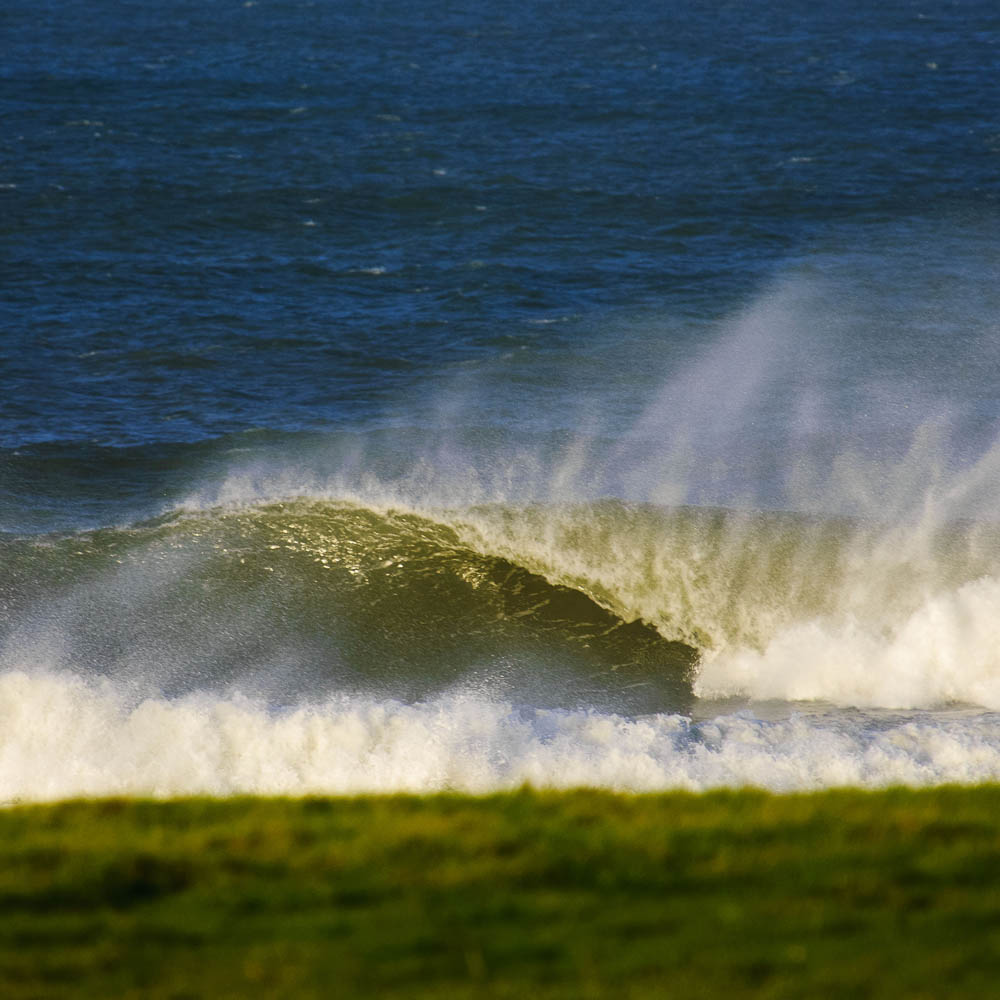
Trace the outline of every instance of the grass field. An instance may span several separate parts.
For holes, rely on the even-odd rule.
[[[72,802],[0,810],[0,993],[2,997],[644,997],[991,997],[1000,985],[1000,786],[781,796],[752,792],[623,796],[591,791],[552,794],[526,791],[483,798],[457,796]]]

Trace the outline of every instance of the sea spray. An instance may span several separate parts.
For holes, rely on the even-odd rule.
[[[475,369],[442,408],[413,406],[414,425],[288,438],[230,441],[184,499],[110,528],[4,535],[3,757],[8,799],[67,795],[464,789],[584,783],[631,789],[751,784],[779,788],[991,780],[998,776],[994,710],[1000,709],[995,608],[1000,600],[1000,453],[989,413],[946,391],[964,367],[955,357],[942,367],[941,387],[912,392],[913,373],[871,339],[882,299],[837,278],[792,276],[719,325],[711,344],[676,337],[657,371],[650,335],[631,399],[613,400],[614,381],[587,379],[559,422],[527,412],[499,428],[488,417],[518,359]],[[913,365],[937,346],[916,329]],[[843,379],[839,365],[847,355],[866,377]],[[902,327],[911,312],[889,310],[880,322]]]

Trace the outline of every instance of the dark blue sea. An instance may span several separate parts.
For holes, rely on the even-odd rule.
[[[635,790],[752,785],[775,789],[1000,781],[1000,8],[992,0],[678,3],[218,0],[158,3],[9,0],[0,22],[0,802],[77,796],[464,790],[583,785]]]

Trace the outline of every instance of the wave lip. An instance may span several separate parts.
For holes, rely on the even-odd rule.
[[[848,707],[933,708],[958,703],[1000,710],[1000,536],[994,522],[917,520],[903,523],[769,511],[680,508],[602,502],[588,505],[483,510],[463,535],[474,545],[512,557],[553,581],[579,589],[623,619],[650,622],[664,638],[685,643],[699,651],[691,688],[698,698],[743,697],[759,700],[820,701]]]

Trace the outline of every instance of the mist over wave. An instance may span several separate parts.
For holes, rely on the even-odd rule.
[[[547,412],[543,423],[558,430],[537,434],[538,412],[502,411],[503,432],[486,430],[509,385],[529,377],[517,358],[461,374],[425,408],[423,431],[355,441],[326,477],[283,460],[240,465],[187,501],[197,509],[302,495],[408,510],[448,526],[468,547],[580,592],[625,622],[639,621],[698,652],[692,690],[699,696],[823,700],[842,705],[925,707],[957,702],[999,707],[1000,677],[993,609],[1000,570],[1000,426],[989,403],[989,374],[1000,361],[998,255],[988,225],[966,242],[946,226],[927,226],[919,238],[939,242],[939,257],[915,259],[898,247],[877,246],[857,255],[817,255],[775,282],[750,305],[719,324],[713,337],[680,350],[685,339],[647,319],[627,343],[635,358],[614,353],[567,362],[561,379],[580,388],[574,405],[561,393],[562,421]],[[624,401],[615,395],[624,365],[632,391]],[[668,345],[666,362],[652,363],[657,345]]]

